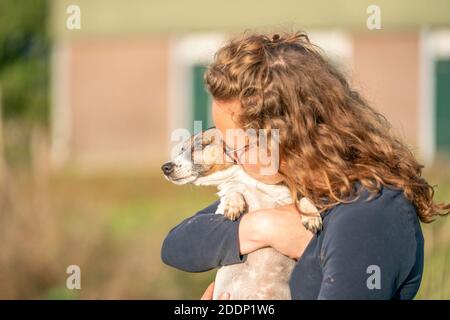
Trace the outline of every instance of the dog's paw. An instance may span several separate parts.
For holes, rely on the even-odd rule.
[[[223,212],[225,217],[231,220],[235,220],[237,219],[245,212],[246,204],[245,200],[242,194],[238,192],[234,192],[224,196],[221,202],[223,202]]]
[[[306,213],[315,214],[316,212],[316,215],[301,215],[301,218],[302,222],[306,229],[310,230],[311,232],[316,233],[322,229],[322,219],[320,215],[321,214],[317,214],[318,210],[310,200],[304,197],[299,201],[297,205],[301,211]]]
[[[306,229],[310,230],[311,232],[316,233],[321,230],[322,230],[322,218],[319,216],[308,216],[302,215],[301,218],[302,222]]]

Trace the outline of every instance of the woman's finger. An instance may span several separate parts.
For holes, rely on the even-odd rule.
[[[213,296],[214,288],[214,280],[207,288],[203,294],[201,298],[201,300],[212,300]]]

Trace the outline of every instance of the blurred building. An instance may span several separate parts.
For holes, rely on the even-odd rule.
[[[192,128],[193,120],[201,120],[210,126],[209,98],[203,87],[202,74],[217,48],[231,35],[245,30],[274,31],[301,29],[308,33],[312,42],[322,47],[349,76],[352,82],[391,122],[398,133],[426,163],[432,162],[438,150],[450,150],[450,0],[438,0],[428,2],[419,0],[377,1],[381,16],[381,29],[369,30],[366,23],[371,14],[366,10],[372,2],[343,0],[331,1],[271,1],[261,0],[212,2],[203,0],[183,1],[155,1],[87,0],[69,1],[53,0],[51,8],[52,26],[54,43],[53,52],[52,157],[56,164],[72,163],[88,167],[153,166],[168,158],[171,145],[171,134],[175,128]],[[81,11],[81,29],[69,30],[66,25],[68,5],[78,5]]]

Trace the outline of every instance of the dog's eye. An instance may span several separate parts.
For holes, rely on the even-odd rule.
[[[214,141],[211,139],[203,141],[202,142],[202,146],[204,147],[209,145]]]

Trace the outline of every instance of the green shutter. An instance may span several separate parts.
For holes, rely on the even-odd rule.
[[[450,60],[438,60],[436,63],[436,114],[436,143],[438,151],[443,151],[450,152]]]
[[[206,69],[206,65],[194,65],[192,68],[192,74],[193,78],[192,82],[193,86],[192,103],[192,111],[191,132],[198,133],[194,131],[194,121],[202,121],[202,131],[209,127],[212,126],[212,122],[210,114],[211,104],[211,100],[210,96],[205,87],[203,79],[203,75]]]

